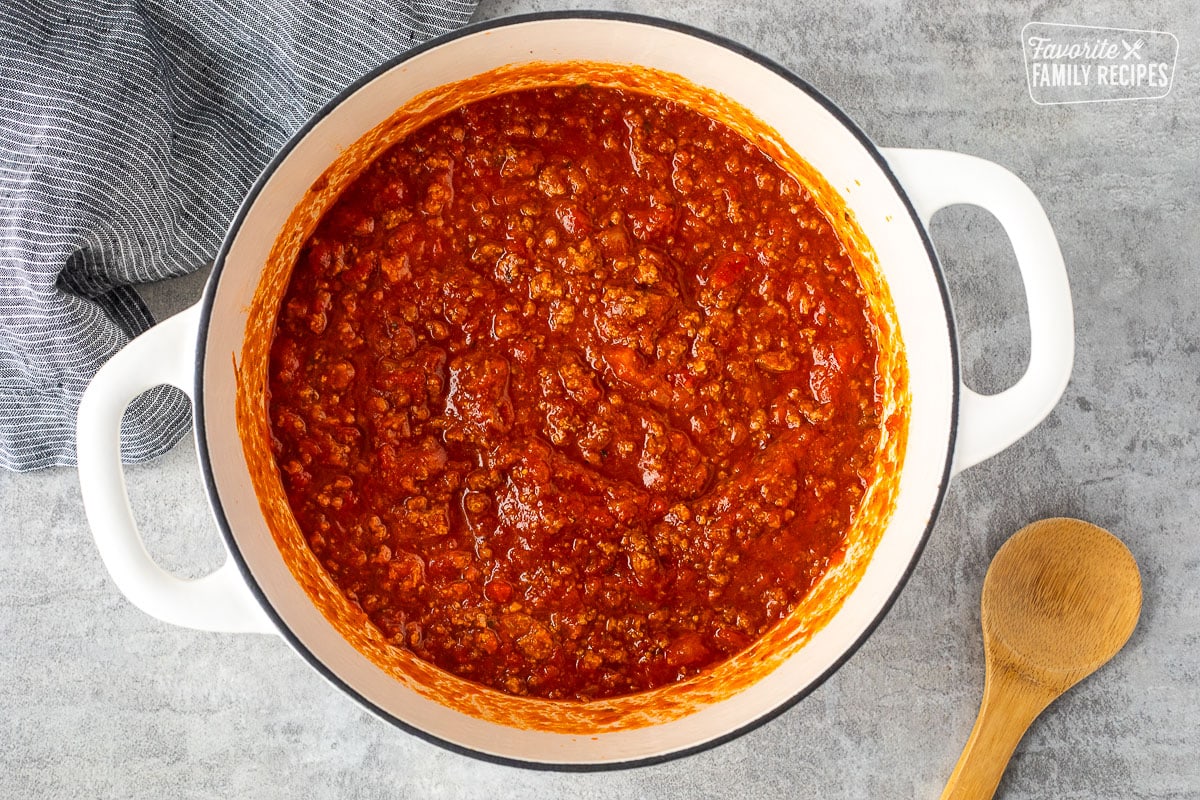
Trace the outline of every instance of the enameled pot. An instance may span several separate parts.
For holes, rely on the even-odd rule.
[[[79,416],[78,453],[85,506],[102,556],[116,584],[138,607],[167,622],[209,631],[278,633],[331,682],[381,717],[442,744],[478,756],[529,765],[585,768],[642,763],[687,753],[727,739],[791,706],[846,660],[882,618],[916,564],[951,475],[1006,448],[1048,414],[1066,386],[1073,357],[1072,307],[1063,262],[1048,220],[1030,190],[1003,168],[970,156],[939,151],[878,149],[833,103],[786,70],[739,45],[675,23],[607,12],[530,15],[473,26],[414,49],[348,88],[291,139],[252,188],[222,247],[201,302],[137,338],[99,372],[84,397]],[[273,243],[299,201],[339,154],[416,95],[502,66],[530,62],[588,61],[632,64],[675,74],[737,102],[774,131],[836,189],[869,241],[890,292],[909,367],[909,444],[898,479],[894,511],[862,576],[829,621],[799,649],[757,680],[656,724],[569,731],[482,718],[436,701],[394,680],[338,634],[293,577],[273,539],[253,486],[237,425],[235,363],[243,351],[249,309]],[[164,382],[191,394],[200,464],[212,507],[231,556],[223,567],[199,580],[183,580],[158,568],[143,548],[128,502],[119,456],[119,423],[131,398]],[[940,208],[959,203],[979,205],[996,216],[1011,239],[1025,288],[1032,337],[1028,370],[1016,384],[997,395],[981,396],[962,386],[950,299],[926,226]]]

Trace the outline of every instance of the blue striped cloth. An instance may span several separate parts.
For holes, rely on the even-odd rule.
[[[284,141],[339,90],[385,60],[430,37],[466,23],[475,7],[473,0],[0,0],[0,466],[20,471],[74,463],[74,422],[81,393],[102,362],[155,322],[132,286],[194,271],[212,259],[228,224],[253,180]],[[146,459],[167,450],[187,431],[190,411],[181,392],[164,388],[143,396],[130,407],[123,428],[123,453],[128,460]]]

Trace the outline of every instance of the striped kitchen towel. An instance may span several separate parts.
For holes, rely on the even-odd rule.
[[[90,378],[107,358],[154,322],[133,286],[190,272],[210,262],[246,190],[285,140],[339,90],[385,60],[430,37],[467,22],[476,0],[4,0],[0,5],[0,466],[20,471],[74,463],[74,423],[79,399]],[[162,388],[133,403],[123,426],[123,456],[138,461],[164,452],[188,430],[189,409],[181,392]]]

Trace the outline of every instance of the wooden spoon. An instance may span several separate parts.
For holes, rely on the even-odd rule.
[[[1128,640],[1137,622],[1141,606],[1141,583],[1137,565],[1125,544],[1104,529],[1076,519],[1057,518],[1035,522],[1013,535],[998,551],[985,577],[981,602],[986,664],[984,693],[977,720],[941,798],[959,800],[992,798],[1011,755],[1031,723],[1053,700],[1108,661]]]

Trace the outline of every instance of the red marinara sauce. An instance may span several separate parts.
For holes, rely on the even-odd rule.
[[[730,128],[668,99],[618,89],[581,85],[515,91],[461,107],[411,133],[378,158],[330,208],[304,247],[283,301],[270,355],[269,406],[273,453],[292,509],[312,551],[344,593],[394,645],[464,678],[516,695],[583,700],[623,695],[686,679],[745,648],[793,609],[844,551],[846,532],[873,477],[883,409],[876,390],[876,332],[862,285],[843,245],[802,184]]]

